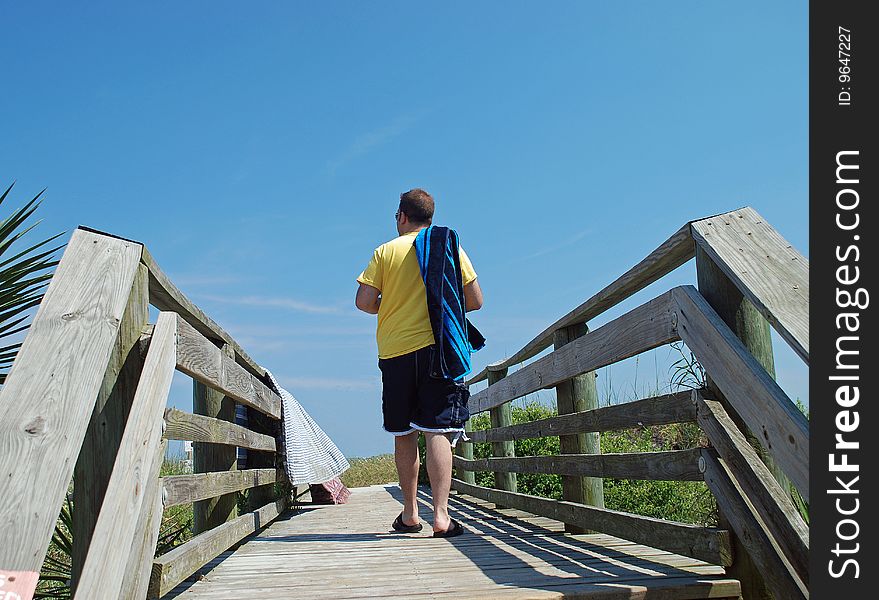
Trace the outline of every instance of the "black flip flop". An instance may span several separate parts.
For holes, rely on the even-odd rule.
[[[403,521],[403,516],[402,511],[399,516],[395,520],[392,525],[393,529],[398,532],[405,533],[415,533],[420,532],[423,528],[422,522],[415,525],[406,525]]]
[[[450,519],[451,522],[449,527],[447,530],[440,532],[434,532],[433,535],[434,538],[444,538],[455,537],[461,535],[464,531],[463,527],[454,519]]]

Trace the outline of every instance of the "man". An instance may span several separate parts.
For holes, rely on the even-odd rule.
[[[382,403],[385,430],[395,436],[395,460],[404,501],[403,511],[392,526],[398,531],[416,532],[421,530],[416,499],[419,463],[418,432],[425,434],[428,473],[431,485],[434,511],[433,526],[434,537],[452,537],[464,531],[448,514],[448,498],[451,485],[452,461],[452,438],[456,441],[463,432],[464,422],[456,422],[457,403],[466,402],[466,388],[450,378],[437,378],[428,372],[432,361],[435,341],[428,310],[427,293],[414,243],[419,233],[431,226],[434,210],[434,199],[425,191],[417,188],[401,194],[399,207],[395,215],[398,237],[378,247],[368,265],[357,279],[359,285],[355,303],[358,309],[378,316],[376,337],[383,385]],[[482,308],[483,298],[472,264],[463,249],[458,249],[465,311]]]

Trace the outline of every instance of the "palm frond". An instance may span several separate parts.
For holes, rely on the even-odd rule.
[[[29,239],[42,221],[28,221],[42,203],[44,190],[0,221],[0,309],[0,341],[17,341],[8,338],[21,335],[28,328],[28,317],[41,300],[57,263],[56,254],[63,246],[52,247],[52,243],[63,233],[35,242]],[[16,343],[0,348],[0,385],[5,382],[6,372],[12,363],[21,344]],[[14,182],[0,196],[0,205],[7,200],[13,187]]]

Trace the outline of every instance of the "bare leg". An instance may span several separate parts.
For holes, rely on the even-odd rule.
[[[418,431],[402,436],[395,436],[395,461],[401,490],[404,498],[403,521],[405,525],[415,525],[419,523],[418,510],[416,497],[417,493],[418,473],[419,468]]]
[[[452,454],[450,442],[446,434],[426,433],[427,468],[431,486],[434,510],[433,529],[436,532],[446,531],[451,524],[448,512],[448,501],[451,484],[452,464]]]

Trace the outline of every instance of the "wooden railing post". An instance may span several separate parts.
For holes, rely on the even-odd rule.
[[[500,406],[490,409],[490,421],[492,429],[512,425],[512,411],[510,402],[506,402]],[[512,472],[494,472],[495,487],[502,490],[517,492],[517,483],[516,474]],[[515,447],[513,441],[502,441],[500,442],[492,442],[492,457],[515,457]],[[489,370],[488,375],[488,382],[490,386],[505,378],[509,369],[505,368],[501,370]]]
[[[560,383],[556,387],[558,415],[562,415],[599,408],[595,371],[591,371]],[[603,479],[595,477],[562,476],[563,500],[604,508]],[[600,434],[596,432],[559,436],[561,454],[600,454]],[[554,348],[558,349],[588,332],[588,326],[584,323],[562,328],[556,331],[553,336]],[[565,531],[571,533],[588,533],[583,528],[566,522]]]
[[[457,455],[465,459],[472,460],[474,457],[473,443],[467,442],[459,441],[457,445]],[[470,484],[475,484],[475,472],[462,469],[459,466],[456,470],[456,478]],[[469,419],[465,425],[465,430],[468,434],[472,429]]]
[[[144,265],[140,264],[134,279],[126,308],[90,421],[74,470],[73,509],[71,514],[73,522],[72,580],[71,587],[75,591],[87,553],[128,418],[144,362],[138,343],[144,328],[148,322],[148,272]]]
[[[701,247],[696,245],[696,267],[699,292],[773,378],[775,374],[769,323],[754,306],[729,279]],[[738,537],[734,536],[733,543],[735,562],[728,570],[731,576],[738,578],[742,585],[743,597],[751,599],[771,599],[772,595],[768,589],[758,568],[747,553]],[[732,406],[726,402],[722,393],[710,380],[710,373],[707,373],[707,387],[724,405],[727,411],[758,452],[784,490],[788,490],[790,485],[786,477],[763,449],[756,437],[744,424]],[[719,515],[719,526],[729,529],[733,529],[722,511]]]
[[[195,502],[193,506],[193,530],[196,535],[237,517],[237,493],[230,493],[212,499]],[[193,442],[193,472],[199,473],[237,470],[237,450],[236,446],[199,442]],[[194,379],[193,384],[193,413],[235,423],[235,404],[234,400]],[[224,355],[234,360],[234,350],[230,344],[223,344],[222,351]]]

